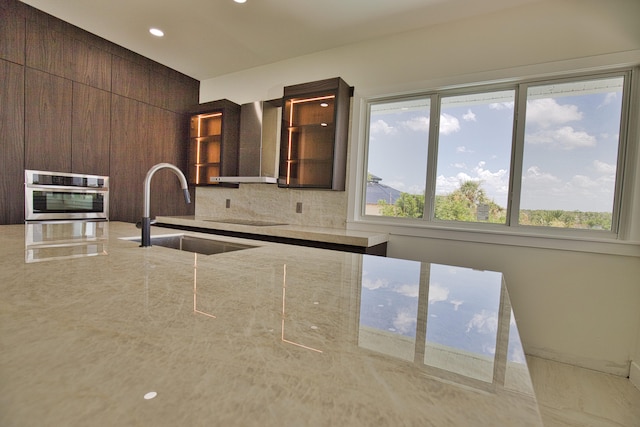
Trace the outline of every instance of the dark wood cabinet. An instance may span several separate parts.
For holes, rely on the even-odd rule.
[[[70,68],[71,72],[71,77],[73,81],[107,91],[111,91],[112,62],[110,54],[102,49],[90,45],[74,38],[71,42],[72,50],[72,60]]]
[[[278,183],[279,187],[329,189],[342,191],[345,189],[349,115],[350,109],[350,88],[340,77],[326,80],[284,87],[279,179]]]
[[[124,96],[140,101],[148,103],[149,99],[150,72],[148,67],[135,63],[114,55],[112,58],[112,93]]]
[[[148,106],[142,102],[118,95],[112,95],[112,118],[110,164],[110,217],[129,222],[135,222],[140,220],[142,216],[142,195],[144,178],[148,168],[154,164],[153,151],[149,145],[148,125],[149,115]]]
[[[0,183],[0,224],[18,223],[24,221],[24,127],[24,66],[3,60],[0,60],[0,103],[0,171],[1,176]]]
[[[15,1],[0,1],[0,59],[4,59],[21,65],[25,65],[25,15],[23,3]]]
[[[186,132],[185,117],[181,114],[168,111],[122,96],[112,95],[112,134],[110,164],[110,218],[130,222],[137,222],[143,217],[143,183],[149,169],[156,164],[167,162],[175,165],[185,172],[186,160],[183,138]],[[178,180],[171,171],[161,170],[154,175],[151,184],[151,198],[150,213],[152,218],[158,215],[186,215],[194,213],[194,204],[186,205]]]
[[[71,140],[72,106],[72,81],[34,69],[27,68],[25,74],[26,78],[25,91],[25,169],[46,170],[57,172],[71,172]]]
[[[169,72],[163,73],[152,70],[150,74],[150,90],[149,95],[151,104],[170,111],[183,113],[189,110],[194,105],[198,103],[198,92],[193,90],[193,83],[188,81],[185,82],[184,78],[173,78],[170,74],[175,74]]]
[[[196,109],[192,110],[189,117],[189,153],[188,178],[190,183],[194,185],[212,185],[217,184],[212,178],[223,176],[238,176],[238,161],[240,118],[240,106],[228,100],[219,100],[199,105]]]
[[[79,83],[73,83],[71,170],[74,173],[109,175],[109,160],[111,117],[111,93]]]
[[[71,78],[72,71],[70,66],[72,63],[73,54],[72,49],[72,39],[62,32],[53,29],[47,26],[45,21],[41,21],[27,20],[26,37],[26,66],[61,77]]]

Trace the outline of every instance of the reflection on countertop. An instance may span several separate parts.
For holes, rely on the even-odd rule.
[[[1,347],[0,368],[0,425],[34,425],[46,420],[49,425],[207,425],[253,426],[326,425],[542,426],[502,274],[433,264],[256,241],[258,248],[208,256],[155,246],[140,249],[137,243],[121,239],[138,234],[133,224],[111,223],[108,232],[109,256],[72,258],[41,263],[25,263],[22,257],[24,226],[0,226],[0,290],[5,297],[0,302]],[[239,244],[247,240],[216,236]],[[164,234],[167,230],[152,228],[152,234]]]
[[[29,263],[47,261],[57,259],[68,259],[87,256],[108,255],[108,221],[82,220],[59,220],[57,221],[34,221],[25,223],[25,261]]]

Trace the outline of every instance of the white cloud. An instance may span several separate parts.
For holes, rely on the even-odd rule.
[[[454,163],[452,166],[459,169],[466,169],[467,167],[468,166],[464,163]]]
[[[549,98],[531,100],[527,102],[527,109],[526,116],[527,124],[535,124],[543,128],[547,128],[553,125],[563,124],[572,121],[578,121],[582,119],[583,115],[578,109],[577,105],[561,105],[557,103],[555,99]]]
[[[597,107],[600,108],[610,104],[618,99],[618,93],[616,92],[609,92],[605,97],[605,98],[602,103]]]
[[[402,333],[406,333],[412,331],[417,322],[416,313],[409,308],[405,308],[405,309],[397,313],[396,317],[393,320],[393,325],[398,332]]]
[[[456,152],[459,153],[474,153],[474,151],[472,150],[470,150],[464,146],[459,146],[457,147],[456,148]]]
[[[500,195],[504,196],[508,193],[509,183],[508,184],[509,176],[508,170],[504,169],[500,169],[494,172],[484,168],[486,162],[479,162],[478,166],[474,170],[477,176],[477,180],[481,181],[483,187],[489,197]],[[498,204],[502,203],[503,207],[506,207],[506,199],[504,200],[495,200]]]
[[[456,117],[445,113],[440,116],[440,134],[447,135],[452,133],[457,132],[461,129],[459,121]]]
[[[471,174],[463,172],[459,172],[454,176],[439,175],[436,179],[436,194],[443,195],[449,194],[459,188],[462,182],[470,181],[481,182],[483,188],[488,196],[501,206],[506,207],[507,197],[509,185],[508,181],[509,177],[509,172],[505,169],[501,169],[494,171],[485,168],[487,162],[481,161],[472,169]],[[466,165],[459,165],[465,167],[466,171]]]
[[[497,331],[498,322],[498,318],[497,313],[488,311],[483,309],[480,313],[476,313],[471,320],[467,323],[467,332],[474,330],[479,333],[484,334],[495,334]]]
[[[452,192],[460,187],[461,182],[469,181],[474,179],[466,173],[461,172],[454,176],[449,176],[439,175],[436,180],[436,193],[439,195],[443,195],[448,194]]]
[[[575,187],[583,189],[594,189],[600,186],[597,182],[588,177],[584,175],[576,175],[572,177],[572,178],[569,184]]]
[[[387,287],[388,283],[387,281],[380,279],[373,281],[369,278],[363,277],[362,284],[363,287],[370,290],[373,290]]]
[[[419,284],[403,284],[403,285],[396,287],[395,290],[398,293],[408,297],[412,297],[417,298],[419,294]]]
[[[398,131],[393,127],[391,126],[383,120],[380,119],[370,124],[370,131],[371,135],[382,133],[387,135],[396,133]]]
[[[463,119],[466,121],[476,121],[476,115],[469,109],[467,113],[463,115]]]
[[[598,160],[594,160],[593,164],[596,171],[603,174],[615,174],[616,172],[616,165],[614,164],[609,164]]]
[[[432,304],[438,302],[446,301],[449,296],[449,289],[437,283],[432,283],[429,287],[428,303]]]
[[[451,300],[450,303],[454,305],[454,311],[458,311],[458,309],[464,302],[465,301],[457,300]]]
[[[541,171],[538,166],[533,166],[528,169],[523,177],[522,209],[551,209],[574,210],[604,212],[610,211],[613,200],[613,193],[615,186],[615,174],[604,173],[597,178],[575,173],[571,178],[564,180],[550,173]]]
[[[561,182],[561,180],[555,176],[551,174],[546,172],[542,172],[538,166],[532,166],[527,169],[525,176],[523,178],[524,180],[531,181],[541,184],[545,185],[549,185],[556,184]]]
[[[584,147],[592,147],[596,145],[597,141],[595,137],[583,131],[577,131],[568,125],[557,129],[548,129],[526,135],[526,143],[535,144],[545,144],[551,147],[567,150]]]
[[[429,127],[430,121],[429,117],[423,116],[412,118],[411,120],[400,122],[403,126],[413,131],[424,132],[429,132]]]

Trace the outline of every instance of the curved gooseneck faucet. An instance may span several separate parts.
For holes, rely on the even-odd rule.
[[[179,180],[184,193],[185,202],[188,204],[191,203],[187,180],[181,170],[176,166],[169,163],[159,163],[150,168],[144,181],[144,190],[143,194],[144,200],[143,216],[142,221],[142,227],[141,246],[144,247],[151,246],[150,239],[150,227],[151,223],[150,214],[150,185],[151,179],[155,172],[161,169],[167,168],[174,172],[177,176]]]

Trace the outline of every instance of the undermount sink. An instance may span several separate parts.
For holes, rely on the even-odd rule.
[[[230,219],[211,219],[204,221],[223,223],[242,225],[255,226],[272,226],[287,225],[286,223],[272,222],[268,221],[254,220]]]
[[[210,239],[181,234],[173,234],[171,235],[152,236],[150,239],[152,246],[159,246],[206,255],[211,255],[240,250],[254,248],[258,246],[248,245]],[[141,238],[128,238],[125,240],[140,242]]]

